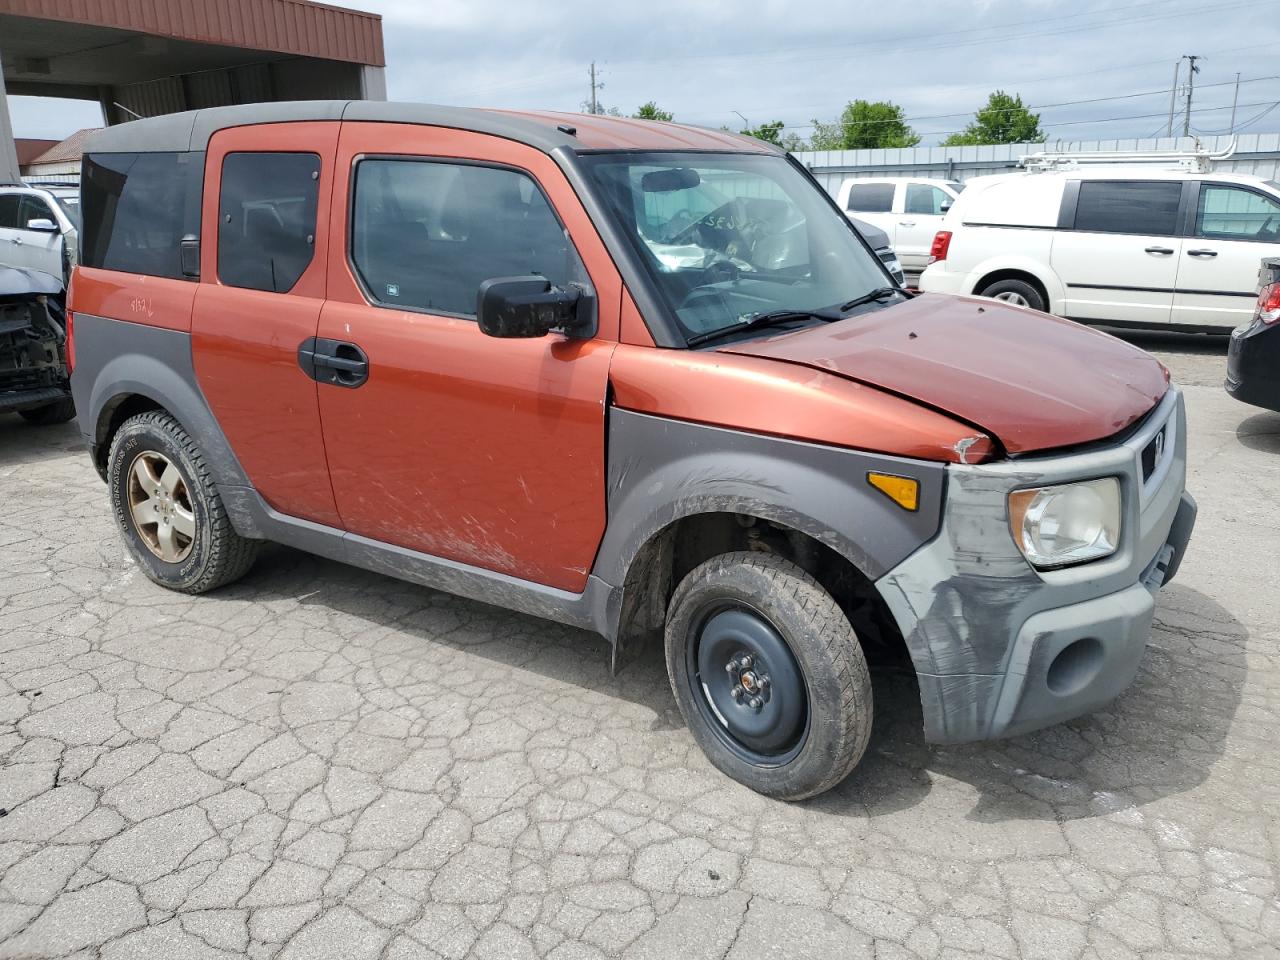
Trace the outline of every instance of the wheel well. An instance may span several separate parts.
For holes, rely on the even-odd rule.
[[[974,288],[975,293],[978,294],[992,284],[1004,280],[1019,280],[1027,283],[1034,287],[1040,295],[1047,311],[1049,304],[1049,298],[1044,284],[1034,275],[1026,271],[1017,269],[1004,269],[991,272],[978,281]]]
[[[113,398],[105,404],[99,414],[95,434],[94,451],[95,465],[101,475],[105,478],[107,465],[107,460],[114,435],[127,420],[141,413],[153,410],[164,410],[163,405],[141,394],[123,394]]]
[[[728,512],[697,514],[674,521],[647,541],[632,561],[625,580],[614,659],[616,664],[638,653],[645,645],[656,642],[660,648],[668,604],[679,582],[698,565],[720,554],[741,551],[768,552],[791,560],[815,578],[833,596],[851,622],[869,658],[910,661],[906,645],[888,607],[868,577],[833,548],[794,528],[745,514]]]

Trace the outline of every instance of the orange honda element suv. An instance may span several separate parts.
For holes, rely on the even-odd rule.
[[[726,133],[625,119],[322,100],[210,109],[131,122],[96,134],[83,162],[81,254],[70,295],[74,398],[80,424],[127,546],[149,578],[176,591],[208,592],[246,574],[262,541],[273,541],[481,601],[600,632],[616,664],[661,638],[676,701],[697,743],[724,773],[767,795],[796,800],[831,788],[858,765],[874,716],[865,647],[896,645],[915,665],[927,738],[952,743],[1016,734],[1079,715],[1112,700],[1135,676],[1150,629],[1156,591],[1175,574],[1194,525],[1195,503],[1185,492],[1184,402],[1159,363],[1137,348],[1079,325],[995,301],[905,292],[803,166],[768,144]]]

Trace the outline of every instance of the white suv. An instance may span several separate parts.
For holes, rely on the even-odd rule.
[[[72,266],[77,262],[79,218],[79,190],[76,184],[37,185],[0,184],[0,266],[21,267],[45,272],[66,283]]]
[[[1060,170],[975,178],[950,211],[934,240],[930,263],[918,283],[923,291],[990,296],[1073,319],[1117,325],[1218,331],[1252,319],[1260,258],[1280,254],[1280,184],[1250,176],[1116,167]]]
[[[847,216],[871,223],[885,231],[905,270],[917,274],[927,266],[932,240],[946,213],[965,187],[957,181],[915,178],[851,178],[843,181],[837,195],[837,203]]]

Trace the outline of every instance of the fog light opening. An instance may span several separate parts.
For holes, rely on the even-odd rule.
[[[1093,681],[1099,672],[1104,658],[1103,645],[1095,638],[1090,637],[1074,641],[1061,650],[1054,659],[1047,672],[1046,683],[1051,692],[1060,696],[1068,696],[1080,691]]]

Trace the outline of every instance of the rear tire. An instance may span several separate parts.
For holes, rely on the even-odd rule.
[[[113,437],[108,458],[108,484],[115,517],[131,553],[149,579],[169,589],[191,594],[202,594],[235,581],[251,569],[259,543],[240,536],[232,526],[200,449],[172,416],[162,411],[147,411],[126,421]]]
[[[865,657],[855,632],[838,604],[815,580],[792,562],[771,554],[739,552],[720,555],[698,566],[681,581],[669,605],[665,640],[667,664],[675,699],[695,739],[717,769],[759,793],[785,800],[799,800],[822,793],[842,781],[858,763],[866,749],[872,725],[872,691]]]
[[[76,414],[74,402],[70,397],[38,407],[19,411],[19,415],[29,423],[42,426],[61,424],[72,420]]]
[[[1015,279],[1003,279],[990,284],[980,291],[978,295],[1045,312],[1047,307],[1044,295],[1032,284],[1026,281]]]

